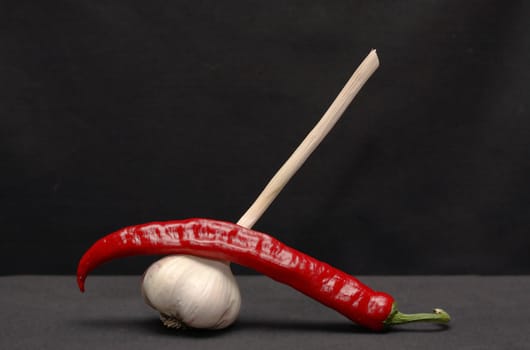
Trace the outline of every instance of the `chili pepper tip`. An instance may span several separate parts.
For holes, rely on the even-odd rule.
[[[78,275],[77,278],[77,283],[80,291],[83,293],[85,292],[85,280],[86,276],[80,275]]]

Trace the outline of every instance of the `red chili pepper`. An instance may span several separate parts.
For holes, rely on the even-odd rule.
[[[359,325],[375,330],[381,330],[389,325],[424,320],[424,321],[447,322],[450,316],[442,310],[436,308],[433,314],[404,315],[396,310],[393,297],[385,293],[374,291],[352,276],[286,245],[268,235],[231,223],[206,219],[189,219],[179,221],[157,222],[127,227],[110,234],[97,241],[83,256],[77,269],[77,280],[80,290],[84,292],[84,283],[88,273],[101,264],[116,258],[141,255],[188,254],[208,258],[229,261],[255,270],[292,287],[327,306],[334,309]]]

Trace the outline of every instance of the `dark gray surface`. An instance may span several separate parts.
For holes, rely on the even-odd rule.
[[[243,297],[243,308],[238,322],[228,330],[181,332],[167,330],[160,324],[154,311],[145,306],[139,292],[139,278],[135,276],[97,276],[87,278],[87,292],[83,295],[77,290],[74,276],[0,276],[1,323],[0,328],[0,349],[217,349],[382,349],[528,349],[530,342],[530,319],[528,312],[530,305],[530,276],[506,277],[452,276],[361,277],[362,280],[376,289],[384,290],[394,295],[404,312],[428,311],[433,307],[443,307],[452,314],[453,320],[449,328],[432,325],[408,325],[383,333],[372,333],[356,327],[341,316],[289,288],[264,277],[254,276],[238,276]]]

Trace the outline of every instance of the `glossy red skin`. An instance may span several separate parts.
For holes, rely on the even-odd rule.
[[[266,275],[277,281],[288,285],[342,314],[359,325],[375,330],[382,330],[387,319],[391,312],[394,299],[388,294],[374,291],[352,276],[290,247],[268,235],[231,223],[207,219],[189,219],[179,221],[157,222],[127,227],[110,234],[97,241],[83,256],[78,266],[77,277],[79,288],[84,292],[84,282],[88,273],[101,264],[116,258],[140,255],[186,254],[232,262],[253,269]]]

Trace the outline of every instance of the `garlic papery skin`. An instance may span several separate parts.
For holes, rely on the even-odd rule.
[[[220,261],[186,255],[170,255],[155,262],[145,271],[142,282],[142,294],[146,303],[161,313],[161,318],[165,325],[169,327],[180,328],[181,325],[192,328],[215,329],[221,329],[229,326],[238,318],[241,302],[241,297],[238,285],[228,263]]]

